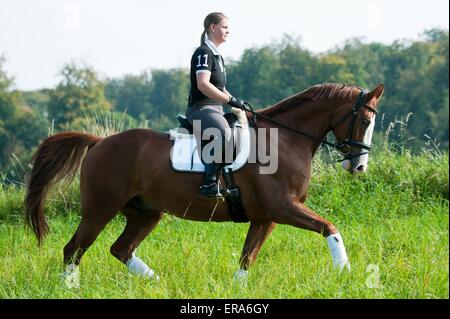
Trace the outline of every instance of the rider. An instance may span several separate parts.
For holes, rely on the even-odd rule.
[[[220,143],[218,147],[221,147],[223,155],[226,144],[231,141],[231,136],[229,124],[225,118],[222,104],[227,104],[233,107],[244,109],[245,102],[238,98],[232,96],[225,88],[227,80],[224,61],[217,48],[228,39],[229,29],[228,18],[222,13],[218,12],[214,12],[207,15],[204,21],[204,30],[201,36],[201,45],[197,48],[192,56],[191,61],[190,75],[191,87],[189,95],[188,108],[186,112],[186,116],[189,122],[196,128],[194,124],[194,120],[200,120],[201,124],[200,132],[194,132],[202,148],[210,141],[203,138],[198,138],[207,128],[215,128],[213,136],[214,143]],[[200,188],[200,196],[205,197],[221,197],[217,183],[222,167],[228,163],[209,157],[207,161],[202,155],[202,160],[205,166],[205,172],[203,184]]]

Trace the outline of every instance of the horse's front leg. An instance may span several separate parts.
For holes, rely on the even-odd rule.
[[[242,252],[240,259],[240,269],[237,270],[234,276],[235,280],[240,281],[245,281],[248,274],[247,270],[254,262],[263,244],[277,224],[269,221],[265,222],[256,222],[252,221],[249,228]]]
[[[341,236],[335,226],[327,220],[319,216],[313,211],[300,202],[296,201],[289,201],[287,205],[285,205],[283,209],[276,214],[273,219],[277,223],[286,224],[316,232],[323,235],[326,238],[332,257],[334,267],[339,267],[341,270],[345,267],[350,270],[350,265],[344,244]]]

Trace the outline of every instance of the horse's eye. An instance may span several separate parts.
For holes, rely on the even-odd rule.
[[[364,126],[369,126],[370,124],[370,120],[365,119],[361,119],[361,124]]]

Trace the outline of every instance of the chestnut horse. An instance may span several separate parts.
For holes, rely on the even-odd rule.
[[[161,220],[164,212],[186,219],[198,221],[232,221],[226,204],[212,199],[197,197],[202,178],[201,174],[177,172],[171,168],[170,153],[173,143],[168,134],[148,129],[132,129],[103,138],[79,132],[64,132],[50,136],[40,144],[33,158],[33,168],[28,182],[25,202],[27,223],[34,231],[40,244],[48,231],[44,210],[45,197],[51,186],[67,176],[74,177],[80,166],[81,220],[75,233],[64,249],[64,260],[67,276],[77,270],[82,256],[104,228],[120,211],[126,216],[126,225],[122,233],[110,249],[112,255],[127,266],[130,272],[150,278],[158,278],[154,273],[135,253],[136,248]],[[234,175],[236,183],[240,187],[242,202],[250,224],[240,260],[240,267],[235,274],[236,279],[246,278],[248,268],[255,260],[264,242],[277,224],[286,224],[316,232],[325,237],[331,253],[334,266],[341,269],[350,267],[342,238],[335,226],[304,205],[310,180],[313,155],[325,140],[327,133],[332,131],[338,143],[334,144],[344,155],[343,168],[354,174],[365,172],[378,103],[384,91],[382,83],[369,93],[353,86],[338,84],[320,84],[285,99],[274,105],[254,112],[257,128],[278,128],[278,168],[274,174],[259,174],[260,163],[249,163]]]

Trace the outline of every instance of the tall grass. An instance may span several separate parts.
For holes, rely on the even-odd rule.
[[[232,277],[236,268],[249,224],[191,222],[167,215],[139,247],[138,255],[154,269],[162,279],[158,282],[152,282],[128,274],[126,268],[109,253],[109,248],[123,230],[126,221],[120,215],[109,224],[84,256],[81,265],[81,284],[79,289],[68,289],[59,277],[62,270],[62,249],[74,233],[79,221],[79,187],[77,179],[69,188],[57,187],[47,202],[46,211],[51,231],[43,246],[38,248],[33,234],[23,226],[22,216],[23,186],[0,183],[0,298],[449,298],[449,234],[448,201],[449,197],[448,154],[426,144],[419,155],[414,155],[405,148],[400,150],[381,138],[371,154],[368,172],[356,178],[341,169],[338,164],[328,161],[336,155],[316,157],[313,166],[313,176],[306,205],[334,223],[343,236],[353,271],[340,273],[333,270],[330,255],[325,240],[320,235],[285,225],[278,225],[263,247],[255,264],[251,267],[247,286],[242,286],[233,282]],[[389,134],[384,134],[384,139],[390,139]]]
[[[319,158],[314,164],[315,174],[312,181],[307,205],[335,224],[343,235],[352,266],[352,272],[339,274],[332,269],[331,260],[325,241],[320,235],[280,224],[265,244],[255,265],[251,268],[248,285],[243,287],[235,285],[232,281],[233,272],[238,268],[238,261],[248,225],[228,223],[200,223],[183,220],[167,215],[156,229],[140,246],[138,253],[161,277],[160,282],[154,283],[128,275],[126,268],[109,254],[109,248],[123,230],[125,220],[120,216],[109,224],[83,258],[81,266],[81,289],[67,289],[59,277],[62,267],[62,249],[74,232],[79,221],[79,197],[76,183],[66,192],[54,192],[47,206],[51,233],[39,250],[31,232],[25,229],[21,218],[23,189],[16,186],[2,186],[0,198],[0,298],[256,298],[448,298],[448,153],[432,159],[425,155],[413,156],[384,152],[373,155],[369,173],[355,179],[336,165],[325,164]]]

